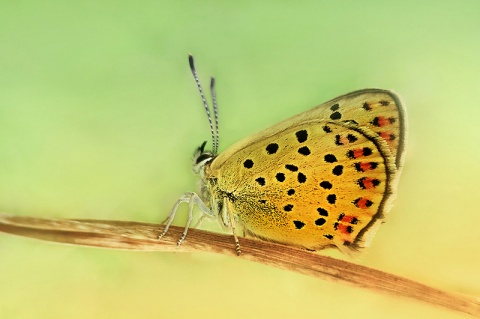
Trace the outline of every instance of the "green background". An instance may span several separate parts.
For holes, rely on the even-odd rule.
[[[480,1],[207,1],[86,1],[76,3],[63,1],[1,1],[0,6],[0,211],[25,216],[107,219],[160,222],[181,193],[197,189],[191,170],[191,156],[195,147],[210,137],[208,127],[187,62],[187,53],[194,53],[201,80],[206,86],[209,75],[216,75],[221,127],[221,150],[243,137],[339,95],[369,86],[395,90],[401,94],[407,106],[410,125],[406,162],[395,205],[371,246],[356,262],[448,290],[480,296],[480,219],[479,208],[480,152]],[[465,318],[469,316],[409,300],[324,281],[238,259],[208,254],[181,254],[114,251],[54,244],[0,234],[0,318],[163,318],[186,317],[231,318],[425,318]],[[331,251],[325,254],[341,256]]]

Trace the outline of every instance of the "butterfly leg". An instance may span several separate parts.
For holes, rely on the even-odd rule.
[[[178,208],[181,203],[189,203],[188,219],[187,220],[184,231],[180,239],[178,240],[177,245],[180,245],[187,235],[188,229],[193,218],[193,209],[196,204],[199,207],[203,214],[201,218],[202,220],[204,216],[214,217],[213,213],[208,209],[199,196],[195,193],[191,192],[187,192],[182,195],[178,200],[172,209],[168,217],[162,224],[165,223],[165,228],[162,233],[158,237],[158,239],[162,238],[168,231],[169,228],[173,221],[176,214]]]
[[[222,216],[226,216],[228,213],[228,217],[230,224],[230,228],[231,228],[235,243],[235,248],[237,255],[241,255],[241,251],[239,241],[236,233],[235,220],[234,216],[233,215],[233,210],[228,208],[227,198],[224,198],[224,203],[223,207]]]

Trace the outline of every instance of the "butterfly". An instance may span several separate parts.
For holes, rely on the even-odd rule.
[[[219,154],[218,108],[216,100],[215,81],[212,77],[210,85],[212,96],[214,120],[199,81],[192,56],[189,54],[189,64],[203,102],[209,121],[212,138],[212,151],[205,150],[206,141],[197,149],[193,158],[193,170],[200,178],[198,193],[188,192],[183,194],[172,209],[160,238],[167,232],[181,203],[189,203],[188,219],[179,244],[184,240],[193,217],[194,205],[203,212],[200,222],[205,217],[218,218],[221,224],[232,232],[237,253],[241,252],[236,228],[242,228],[244,234],[266,240],[313,250],[334,247],[346,253],[350,253],[368,245],[389,209],[396,194],[399,177],[404,163],[407,126],[406,111],[398,96],[392,91],[377,89],[365,89],[345,94],[285,120],[238,142]]]

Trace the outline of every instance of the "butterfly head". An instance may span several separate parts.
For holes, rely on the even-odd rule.
[[[193,158],[193,172],[198,175],[202,175],[205,170],[205,166],[209,164],[214,158],[217,155],[213,153],[213,152],[205,150],[205,146],[207,142],[203,142],[201,146],[196,149]]]

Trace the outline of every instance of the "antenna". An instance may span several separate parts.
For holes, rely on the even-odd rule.
[[[215,126],[215,142],[213,148],[213,154],[217,154],[218,149],[219,145],[219,131],[218,110],[216,98],[215,83],[215,78],[211,77],[210,87],[211,91],[213,107],[214,112]]]
[[[195,69],[193,56],[189,53],[189,63],[191,71],[196,83],[201,96],[202,101],[207,115],[210,127],[212,139],[213,149],[213,153],[216,154],[216,152],[215,148],[216,142],[215,133],[212,121],[210,110],[206,100],[199,80]]]

